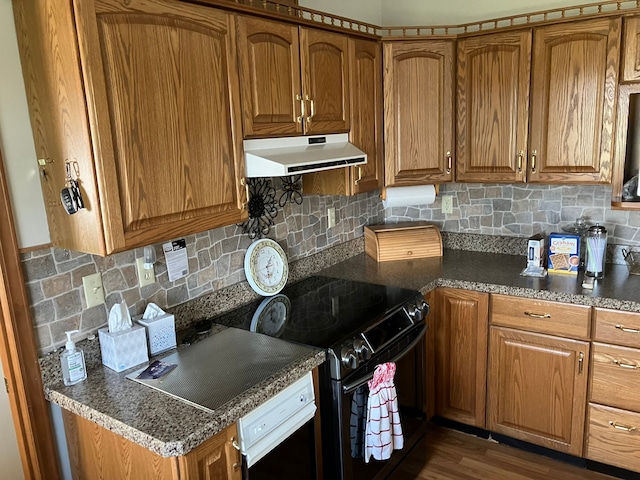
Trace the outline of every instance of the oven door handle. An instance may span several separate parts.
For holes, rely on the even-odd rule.
[[[392,362],[396,362],[398,361],[414,348],[416,344],[422,340],[427,329],[427,324],[424,324],[414,339],[404,349],[391,359],[388,361]],[[354,391],[358,388],[366,383],[373,378],[374,372],[371,372],[357,379],[352,381],[347,384],[343,385],[343,394],[348,394]]]

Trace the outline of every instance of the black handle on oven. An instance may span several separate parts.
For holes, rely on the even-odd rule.
[[[424,324],[414,339],[400,352],[389,361],[392,362],[396,362],[403,357],[423,338],[428,326]],[[352,392],[370,380],[373,376],[374,372],[371,372],[347,384],[343,385],[343,394],[348,394]]]

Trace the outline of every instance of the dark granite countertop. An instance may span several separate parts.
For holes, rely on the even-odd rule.
[[[47,399],[58,405],[164,457],[184,455],[252,410],[325,361],[325,351],[308,348],[309,352],[213,411],[201,409],[144,385],[125,378],[127,374],[145,366],[141,365],[119,373],[102,366],[90,370],[86,381],[68,387],[59,382],[46,388]],[[225,327],[215,326],[211,333],[220,332]],[[246,331],[246,335],[257,335]],[[178,348],[191,348],[182,346]]]
[[[221,407],[219,411],[210,413],[126,379],[125,375],[133,369],[118,374],[103,366],[91,370],[87,381],[67,388],[60,383],[46,386],[49,400],[122,436],[163,456],[178,456],[184,454],[214,435],[324,361],[324,353],[311,350],[309,355]],[[519,276],[525,265],[525,256],[460,250],[446,250],[443,257],[378,263],[363,253],[355,255],[327,268],[313,268],[307,274],[318,274],[410,288],[425,293],[439,286],[444,286],[486,292],[640,312],[640,276],[629,275],[625,265],[607,265],[604,280],[597,282],[593,290],[582,289],[582,271],[576,276],[554,274],[541,279]],[[214,333],[223,327],[215,326]]]
[[[629,275],[626,265],[606,265],[604,279],[597,281],[593,290],[582,289],[583,271],[577,275],[551,274],[544,278],[522,277],[520,273],[526,264],[524,256],[456,250],[445,250],[443,257],[384,262],[379,263],[363,253],[321,271],[320,274],[416,289],[424,294],[436,287],[441,286],[578,304],[630,311],[640,312],[640,276]]]

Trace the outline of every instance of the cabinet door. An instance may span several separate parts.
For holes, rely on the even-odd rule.
[[[518,32],[508,32],[463,39],[458,42],[457,71],[458,76],[457,91],[457,123],[456,180],[468,182],[524,182],[526,178],[526,156],[528,137],[529,93],[531,51],[531,29]]]
[[[544,183],[607,183],[611,182],[612,162],[613,127],[614,121],[621,19],[617,18],[606,18],[594,20],[553,25],[534,30],[528,177],[530,181]]]
[[[310,194],[353,195],[378,189],[382,186],[383,177],[382,140],[382,92],[381,48],[378,42],[360,39],[349,39],[349,46],[351,90],[351,120],[350,141],[367,154],[367,164],[362,166],[338,169],[312,173],[303,175],[304,191]]]
[[[625,17],[624,22],[623,52],[622,81],[629,82],[635,82],[640,81],[640,17]]]
[[[436,414],[452,420],[479,427],[485,428],[485,410],[488,324],[488,294],[447,288],[437,290],[437,301],[435,309]]]
[[[247,16],[237,16],[238,34],[238,52],[242,98],[244,137],[293,135],[302,133],[300,64],[298,26]]]
[[[189,480],[240,480],[242,476],[241,461],[239,451],[234,448],[233,443],[237,435],[236,425],[233,424],[184,456],[178,457],[180,472],[180,479]]]
[[[158,0],[106,0],[96,2],[97,25],[100,48],[98,57],[105,85],[96,84],[94,101],[99,104],[98,96],[104,94],[106,111],[97,113],[99,120],[97,136],[108,132],[114,142],[116,178],[97,178],[106,183],[105,190],[111,195],[110,184],[117,182],[126,247],[139,246],[180,235],[184,235],[238,222],[246,216],[243,206],[244,187],[239,186],[244,170],[239,110],[239,96],[233,16],[213,9]],[[83,62],[88,66],[94,60],[92,46],[84,51]]]
[[[453,180],[453,132],[454,40],[427,40],[416,42],[385,42],[383,55],[385,162],[385,186],[404,186],[448,182]]]
[[[508,436],[567,453],[580,456],[582,452],[585,418],[588,370],[589,343],[541,334],[536,334],[499,327],[491,327],[490,339],[488,381],[488,429]]]
[[[310,135],[326,133],[348,133],[350,126],[348,36],[345,35],[307,28],[300,28],[300,58],[302,69],[303,91],[306,106],[305,125],[305,134]]]

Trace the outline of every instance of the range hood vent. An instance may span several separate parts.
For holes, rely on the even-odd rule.
[[[348,133],[319,136],[308,136],[265,139],[245,140],[243,144],[245,153],[245,165],[247,178],[262,177],[277,177],[315,172],[337,168],[366,164],[367,160],[367,155],[348,141]]]

